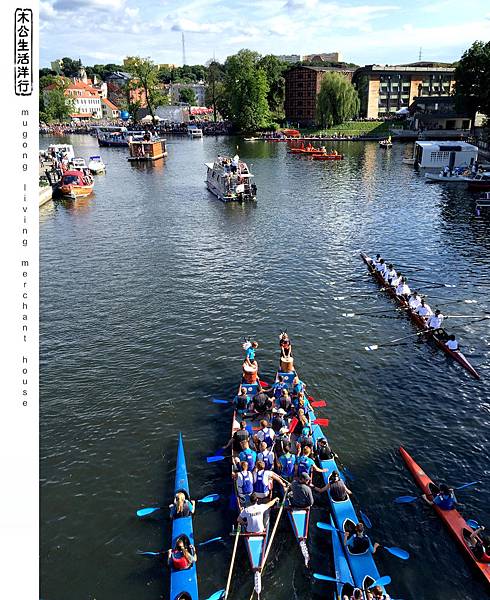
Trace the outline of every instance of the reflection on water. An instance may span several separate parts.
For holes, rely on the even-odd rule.
[[[434,288],[430,284],[416,283],[436,302],[472,297],[478,304],[457,304],[457,315],[488,312],[490,218],[474,216],[474,199],[464,189],[426,184],[422,175],[400,161],[411,147],[396,144],[386,152],[375,143],[329,142],[346,160],[321,163],[289,155],[285,144],[248,143],[231,138],[169,139],[167,160],[150,165],[129,164],[126,149],[99,148],[91,136],[71,136],[77,155],[100,154],[108,168],[106,177],[96,177],[93,197],[65,204],[58,202],[41,208],[41,485],[42,489],[41,590],[47,600],[167,598],[168,578],[161,565],[135,556],[136,549],[168,548],[168,521],[135,522],[133,515],[137,507],[165,505],[171,500],[177,432],[183,430],[194,498],[218,491],[224,498],[218,505],[199,506],[195,522],[197,540],[223,535],[226,542],[199,552],[201,598],[223,587],[231,551],[228,468],[224,462],[208,466],[204,459],[227,441],[230,428],[230,409],[210,403],[212,397],[230,397],[239,381],[242,336],[258,336],[258,358],[264,377],[270,380],[277,364],[277,333],[286,327],[293,341],[297,367],[313,395],[330,403],[318,416],[331,418],[328,433],[331,443],[356,477],[350,487],[373,523],[372,539],[409,549],[412,559],[403,563],[385,553],[376,556],[381,573],[392,575],[392,596],[409,600],[480,599],[486,592],[433,513],[424,505],[394,506],[393,496],[418,493],[396,450],[402,442],[433,478],[455,485],[479,478],[484,483],[459,494],[467,516],[489,524],[487,440],[490,428],[490,333],[486,322],[463,327],[464,321],[449,321],[483,380],[475,381],[459,365],[428,344],[411,342],[367,353],[363,347],[411,334],[414,330],[367,274],[358,251],[381,252],[396,263],[424,267],[423,273],[404,267],[409,278],[457,284],[457,288]],[[286,520],[280,525],[264,581],[264,596],[277,599],[326,597],[331,589],[306,574]],[[257,204],[222,204],[205,189],[205,164],[219,154],[234,154],[237,147],[254,174],[258,190]],[[325,533],[312,526],[311,549],[314,570],[330,574]],[[253,587],[244,552],[240,548],[232,597],[247,600]],[[381,319],[368,314],[346,319],[342,313],[384,311]],[[315,520],[327,518],[319,508]]]

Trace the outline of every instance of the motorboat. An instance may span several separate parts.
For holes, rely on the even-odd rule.
[[[92,174],[100,174],[105,172],[106,170],[106,166],[103,162],[100,156],[91,156],[89,160],[88,167],[88,168]]]
[[[63,196],[73,199],[75,199],[88,196],[93,192],[94,180],[92,176],[84,174],[82,171],[73,169],[65,172],[62,177],[60,183],[60,191]]]
[[[473,178],[469,180],[467,186],[469,191],[490,191],[490,172],[484,172],[477,175]]]
[[[242,161],[237,156],[233,159],[225,157],[219,157],[212,163],[205,163],[207,170],[206,184],[209,190],[223,202],[236,201],[240,202],[249,201],[255,201],[257,189],[255,183],[252,182],[253,174],[251,174],[246,163]]]

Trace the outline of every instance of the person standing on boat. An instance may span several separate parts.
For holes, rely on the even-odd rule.
[[[280,336],[280,343],[279,341],[280,349],[280,358],[290,358],[292,355],[292,347],[291,342],[286,332],[282,332]]]
[[[239,162],[239,157],[236,153],[231,162],[231,170],[233,174],[236,174],[238,170]]]
[[[257,454],[257,461],[260,461],[264,463],[267,470],[271,470],[274,468],[275,460],[275,456],[273,450],[268,448],[266,442],[260,442],[259,447],[259,451]]]
[[[258,347],[259,347],[258,342],[254,341],[247,347],[246,351],[245,362],[248,366],[253,367],[258,367],[257,362],[255,358],[255,354]]]
[[[314,504],[314,500],[311,487],[311,480],[308,474],[302,473],[298,480],[293,480],[290,490],[287,495],[289,505],[293,508],[304,509],[309,508]]]
[[[182,492],[178,492],[175,496],[174,503],[170,505],[170,518],[175,519],[183,517],[187,517],[195,513],[195,501],[192,501],[186,498],[186,495]]]
[[[455,351],[459,351],[459,345],[454,334],[450,334],[445,344],[450,350]]]
[[[423,494],[422,497],[429,505],[434,505],[438,506],[442,510],[453,510],[458,503],[453,489],[442,483],[439,487],[438,491],[431,501],[426,494]]]
[[[271,470],[267,469],[265,463],[262,461],[258,460],[254,472],[254,492],[259,499],[264,499],[270,496],[272,488],[273,480],[277,481],[281,485],[285,488],[286,486],[279,476]]]
[[[254,479],[253,474],[248,468],[248,462],[243,460],[240,464],[241,469],[236,475],[236,481],[238,497],[241,506],[248,506],[250,503],[250,496],[253,491],[253,487]]]
[[[416,312],[418,308],[421,304],[421,298],[418,293],[418,292],[414,290],[411,295],[409,299],[409,306],[412,311]]]
[[[244,525],[247,533],[261,533],[265,531],[264,516],[267,510],[279,502],[279,498],[275,498],[269,502],[263,504],[259,504],[259,498],[256,493],[253,492],[250,496],[250,505],[241,511],[237,519],[238,525]]]
[[[242,442],[249,441],[250,435],[246,427],[247,425],[245,420],[240,421],[240,428],[234,432],[232,436],[226,445],[221,448],[225,450],[232,446],[234,452],[239,453],[242,449]]]
[[[284,453],[279,457],[278,464],[278,469],[281,476],[283,478],[290,482],[292,481],[294,476],[295,470],[296,456],[291,453],[291,448],[290,444],[284,444]]]
[[[416,313],[420,316],[425,320],[427,320],[433,313],[430,307],[425,301],[425,299],[422,299],[420,305],[416,311]]]
[[[368,551],[372,554],[374,554],[379,546],[377,542],[373,545],[369,537],[365,533],[363,523],[358,523],[351,532],[347,531],[344,532],[344,543],[348,548],[351,554],[362,554]]]
[[[439,309],[436,309],[434,314],[429,317],[427,321],[427,328],[432,330],[436,330],[440,329],[443,321],[445,317],[444,316]]]

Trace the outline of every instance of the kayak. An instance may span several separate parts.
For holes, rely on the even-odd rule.
[[[462,550],[484,577],[488,584],[490,584],[490,564],[481,562],[475,557],[467,543],[466,539],[472,533],[472,529],[468,525],[465,520],[456,509],[448,510],[442,510],[437,505],[433,505],[434,510],[443,521],[450,531]],[[429,497],[438,489],[432,480],[415,461],[403,447],[399,447],[399,451],[404,461],[418,485]]]
[[[394,290],[384,279],[380,273],[375,270],[371,263],[371,258],[361,251],[361,256],[371,273],[377,281],[400,306],[407,308],[406,312],[414,324],[421,330],[426,329],[426,324],[423,318],[418,315],[408,308],[408,302],[404,299],[399,297]],[[452,358],[462,366],[472,375],[476,378],[480,380],[480,375],[471,364],[464,354],[460,350],[454,351],[449,349],[446,345],[444,339],[433,332],[428,332],[427,335],[443,352]]]
[[[334,562],[335,576],[338,581],[336,584],[336,595],[335,600],[343,600],[345,596],[350,599],[354,589],[354,582],[344,550],[343,542],[338,531],[332,531],[332,546]],[[330,525],[335,526],[332,516],[330,516]]]
[[[198,600],[198,589],[196,564],[192,563],[190,567],[186,569],[178,571],[172,569],[170,575],[170,600],[176,600],[179,596],[186,592],[191,600]],[[174,495],[178,492],[183,492],[188,500],[190,500],[190,495],[182,435],[180,432],[178,446],[176,470],[174,490]],[[188,543],[194,545],[194,536],[193,531],[192,516],[176,518],[172,522],[172,548],[175,548],[177,538],[184,537]]]

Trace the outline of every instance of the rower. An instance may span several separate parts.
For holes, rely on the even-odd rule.
[[[300,409],[304,410],[305,414],[308,414],[311,410],[311,406],[308,399],[305,397],[303,391],[299,392],[297,398],[293,399],[292,403],[294,408],[296,412]]]
[[[445,343],[445,344],[450,350],[454,351],[458,351],[459,349],[459,345],[454,334],[450,334],[452,335],[449,335],[448,339]]]
[[[276,399],[276,406],[286,411],[286,414],[290,413],[292,409],[292,402],[288,389],[285,388],[281,390],[281,397],[280,395],[278,402]]]
[[[390,263],[386,272],[385,273],[384,277],[385,281],[389,283],[391,279],[395,278],[397,274],[397,272],[393,265],[393,264]]]
[[[370,590],[368,590],[367,596],[367,600],[390,600],[390,596],[387,594],[383,592],[383,588],[380,586],[376,586]]]
[[[258,342],[255,341],[254,340],[246,350],[245,363],[249,366],[253,367],[257,367],[257,363],[255,359],[255,354],[258,347]]]
[[[390,281],[390,285],[395,288],[400,284],[403,278],[403,276],[401,272],[397,271],[396,275]]]
[[[325,460],[329,460],[337,456],[331,449],[326,439],[321,437],[317,442],[316,451],[316,455],[319,461]]]
[[[274,453],[272,449],[268,449],[266,442],[260,442],[259,447],[259,451],[257,454],[257,461],[262,461],[265,465],[266,470],[272,470],[274,466],[275,460]]]
[[[453,510],[458,503],[453,489],[444,484],[441,484],[437,493],[433,498],[433,500],[429,499],[426,494],[423,494],[422,497],[428,504],[438,506],[442,510]]]
[[[241,470],[237,473],[237,477],[236,481],[238,496],[239,501],[241,506],[246,506],[250,504],[250,496],[253,491],[253,481],[254,483],[253,473],[248,469],[248,465],[247,461],[242,461],[240,464]]]
[[[337,502],[344,501],[348,499],[352,492],[348,489],[344,482],[337,471],[333,471],[330,475],[328,479],[328,483],[321,488],[316,487],[312,488],[319,493],[329,492],[331,497],[332,501]]]
[[[301,435],[303,428],[311,426],[311,420],[309,416],[305,412],[303,408],[299,408],[296,413],[296,417],[298,421],[294,429],[293,433],[298,437]]]
[[[272,400],[268,396],[263,390],[259,383],[257,391],[253,398],[252,403],[252,412],[263,415],[264,414],[271,410],[272,404]]]
[[[406,299],[407,300],[411,293],[411,291],[408,285],[407,286],[407,281],[405,277],[404,276],[399,284],[396,288],[395,293],[399,296]]]
[[[262,461],[258,460],[254,472],[254,492],[260,500],[270,496],[272,487],[273,480],[277,481],[281,485],[286,489],[286,486],[278,475],[269,469],[266,469],[266,464]]]
[[[421,303],[421,298],[418,293],[418,292],[414,290],[411,295],[409,299],[409,306],[412,311],[416,311],[417,310]]]
[[[416,313],[420,316],[425,320],[427,320],[433,314],[431,309],[429,305],[425,302],[425,299],[421,299],[421,302],[419,307],[417,308]]]
[[[374,268],[378,265],[381,258],[381,255],[379,254],[377,254],[376,257],[377,258],[371,259],[371,263]]]
[[[242,510],[239,515],[237,521],[239,525],[246,525],[246,533],[262,533],[265,531],[264,518],[264,513],[279,501],[279,497],[264,504],[258,504],[259,499],[256,493],[252,493],[250,496],[250,505]]]
[[[232,446],[234,452],[239,453],[242,449],[242,442],[249,440],[250,435],[246,427],[247,425],[245,420],[240,421],[240,428],[234,432],[232,436],[226,445],[221,448],[225,450]]]
[[[287,496],[289,505],[293,508],[304,509],[311,507],[314,502],[313,496],[310,484],[311,480],[309,476],[305,473],[301,473],[299,480],[294,480],[291,484],[291,488]]]
[[[429,317],[427,321],[427,325],[428,329],[436,330],[440,329],[443,321],[445,317],[444,316],[439,309],[436,309],[434,314]]]
[[[490,563],[490,536],[486,535],[479,535],[485,530],[485,526],[481,526],[473,531],[470,536],[468,540],[469,545],[472,552],[474,554],[478,561],[485,563]]]
[[[304,382],[300,380],[298,376],[296,375],[293,380],[292,394],[293,396],[297,396],[300,392],[304,392],[306,386]]]
[[[302,473],[306,473],[310,476],[312,470],[322,473],[328,471],[325,469],[319,468],[311,457],[312,450],[309,446],[305,446],[302,450],[301,455],[299,455],[296,461],[296,476],[299,477]]]
[[[175,496],[173,504],[170,505],[170,518],[175,519],[183,517],[187,517],[195,513],[195,501],[189,500],[183,492],[177,492]]]
[[[368,551],[373,554],[374,554],[379,546],[378,542],[373,545],[369,537],[364,533],[364,526],[362,523],[358,523],[351,532],[347,531],[344,532],[344,543],[348,548],[351,554],[363,554]]]
[[[279,432],[275,439],[274,447],[276,456],[280,456],[286,452],[286,447],[291,445],[291,435],[289,432],[289,427],[285,425]]]
[[[383,277],[384,278],[386,273],[388,269],[386,264],[383,258],[381,258],[378,265],[377,265],[376,269]]]
[[[237,418],[242,418],[247,411],[251,401],[250,397],[247,393],[245,387],[240,387],[239,393],[235,397],[233,403],[237,413]]]
[[[278,468],[280,473],[283,478],[290,482],[293,478],[295,470],[296,456],[291,453],[291,448],[290,444],[284,444],[284,452],[279,458],[279,464]]]
[[[276,401],[281,397],[281,393],[283,389],[288,389],[288,385],[284,381],[284,377],[280,375],[278,375],[276,380],[271,387],[272,392],[274,397]]]
[[[254,437],[254,440],[256,444],[256,447],[259,447],[260,442],[265,442],[269,449],[272,445],[274,440],[275,434],[274,430],[269,426],[269,422],[263,418],[260,422],[260,429]]]
[[[187,569],[191,567],[193,563],[197,562],[197,556],[195,547],[190,543],[189,539],[186,535],[182,535],[177,538],[174,549],[168,549],[168,564],[172,570],[178,571]]]
[[[253,470],[255,466],[257,458],[257,453],[249,447],[249,442],[250,441],[246,440],[242,442],[242,449],[238,456],[238,461],[234,461],[239,465],[244,461],[247,462],[249,471]]]

